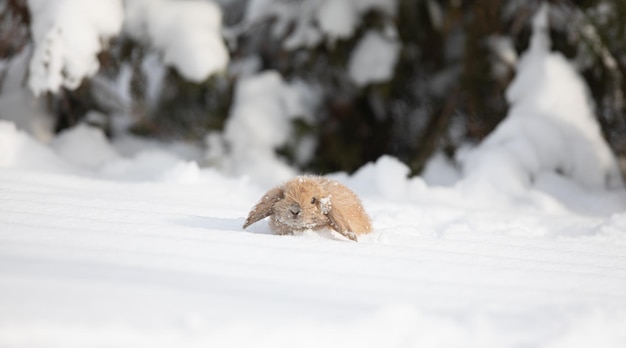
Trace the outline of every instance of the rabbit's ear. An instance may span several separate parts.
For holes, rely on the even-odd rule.
[[[243,226],[245,228],[254,223],[266,217],[271,215],[273,211],[273,207],[275,203],[284,198],[284,191],[282,187],[276,187],[267,192],[257,204],[253,207],[248,216]]]
[[[327,214],[331,227],[339,233],[348,238],[354,241],[358,241],[355,233],[351,231],[349,226],[348,221],[342,212],[341,209],[337,209],[337,205],[332,205]]]

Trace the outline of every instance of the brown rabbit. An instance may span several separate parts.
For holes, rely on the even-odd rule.
[[[300,176],[268,191],[250,212],[243,227],[244,228],[266,217],[271,216],[269,223],[272,232],[281,235],[308,230],[320,230],[326,228],[334,230],[352,240],[356,241],[359,234],[370,233],[372,224],[359,199],[350,189],[336,181],[321,177],[309,176]]]

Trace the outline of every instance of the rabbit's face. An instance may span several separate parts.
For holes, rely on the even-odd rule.
[[[289,226],[295,230],[315,229],[328,224],[328,219],[326,215],[328,209],[329,199],[328,195],[319,184],[317,181],[301,178],[288,183],[284,188],[284,195],[282,199],[275,203],[273,209],[274,219],[281,223]]]

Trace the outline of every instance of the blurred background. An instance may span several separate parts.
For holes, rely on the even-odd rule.
[[[507,114],[506,89],[515,74],[519,54],[528,47],[533,15],[543,2],[514,0],[445,1],[435,0],[258,0],[177,1],[173,0],[82,1],[68,0],[50,1],[0,0],[0,118],[12,121],[44,142],[63,130],[83,122],[102,128],[111,139],[127,133],[162,141],[186,141],[203,149],[202,166],[228,167],[228,158],[263,157],[262,150],[291,168],[315,173],[350,172],[386,153],[401,159],[417,175],[434,155],[452,160],[458,149],[476,143],[490,133]],[[621,0],[574,1],[549,0],[549,31],[553,50],[561,52],[584,77],[603,134],[622,164],[626,156],[626,120],[624,100],[626,57],[626,2]]]

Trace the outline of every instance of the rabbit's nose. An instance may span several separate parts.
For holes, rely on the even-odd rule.
[[[289,209],[293,216],[296,217],[300,215],[301,214],[301,210],[299,206],[293,206]]]

